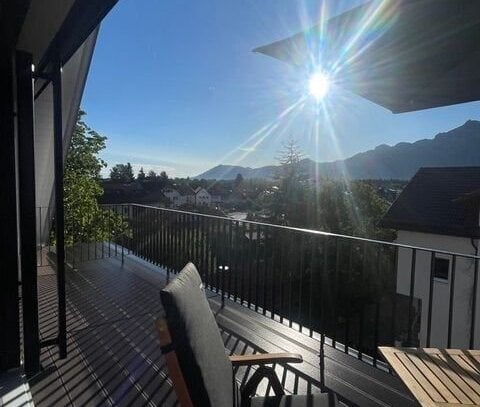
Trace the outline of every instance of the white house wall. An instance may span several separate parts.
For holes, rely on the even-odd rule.
[[[456,264],[452,329],[452,347],[468,348],[469,344],[471,323],[474,274],[474,260],[457,257]],[[449,305],[452,271],[452,260],[450,260],[449,282],[434,279],[432,310],[431,346],[440,347],[447,347]],[[398,231],[397,243],[405,244],[446,251],[468,254],[475,254],[469,238],[465,238],[406,231]],[[416,259],[414,297],[421,299],[421,317],[420,340],[421,347],[426,345],[430,283],[431,252],[417,250]],[[401,248],[398,254],[397,292],[408,296],[410,292],[410,287],[412,263],[412,250]],[[475,345],[480,346],[480,316],[478,310],[480,290],[477,286],[477,303]]]

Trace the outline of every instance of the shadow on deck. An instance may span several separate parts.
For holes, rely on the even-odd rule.
[[[161,313],[159,291],[166,283],[167,275],[162,269],[145,262],[134,256],[126,256],[124,265],[115,257],[85,262],[77,266],[77,270],[68,270],[66,282],[67,294],[68,359],[59,360],[56,347],[43,348],[41,356],[44,371],[29,381],[34,403],[39,406],[64,405],[166,406],[178,404],[159,348],[153,322]],[[276,366],[276,371],[287,392],[302,393],[319,392],[319,341],[311,338],[231,301],[226,300],[226,307],[222,309],[219,295],[208,292],[209,300],[215,313],[227,348],[231,353],[242,354],[285,351],[301,353],[304,358],[304,364],[285,367]],[[415,404],[398,379],[393,376],[332,348],[326,347],[326,385],[348,404],[364,406],[407,406]],[[56,277],[51,267],[39,267],[39,284],[41,339],[45,340],[56,336]],[[253,373],[252,369],[239,368],[236,372],[237,379],[241,384]],[[265,384],[259,388],[259,394],[266,394],[270,389]]]

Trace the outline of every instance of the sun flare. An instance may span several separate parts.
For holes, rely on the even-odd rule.
[[[309,93],[318,100],[323,99],[329,91],[330,83],[328,78],[325,74],[321,72],[317,72],[310,76],[308,85]]]

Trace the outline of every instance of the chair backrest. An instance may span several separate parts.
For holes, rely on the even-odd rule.
[[[234,387],[232,366],[225,352],[224,344],[214,317],[207,300],[198,271],[193,264],[189,262],[172,282],[167,285],[160,293],[162,304],[165,311],[168,329],[172,342],[171,349],[163,347],[164,352],[174,351],[190,398],[194,405],[203,406],[234,406]]]

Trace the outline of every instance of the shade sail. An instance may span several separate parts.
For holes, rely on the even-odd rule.
[[[387,0],[367,3],[286,39],[253,50],[307,70],[322,69],[330,75],[334,83],[396,113],[412,111],[472,101],[480,99],[480,0]]]

